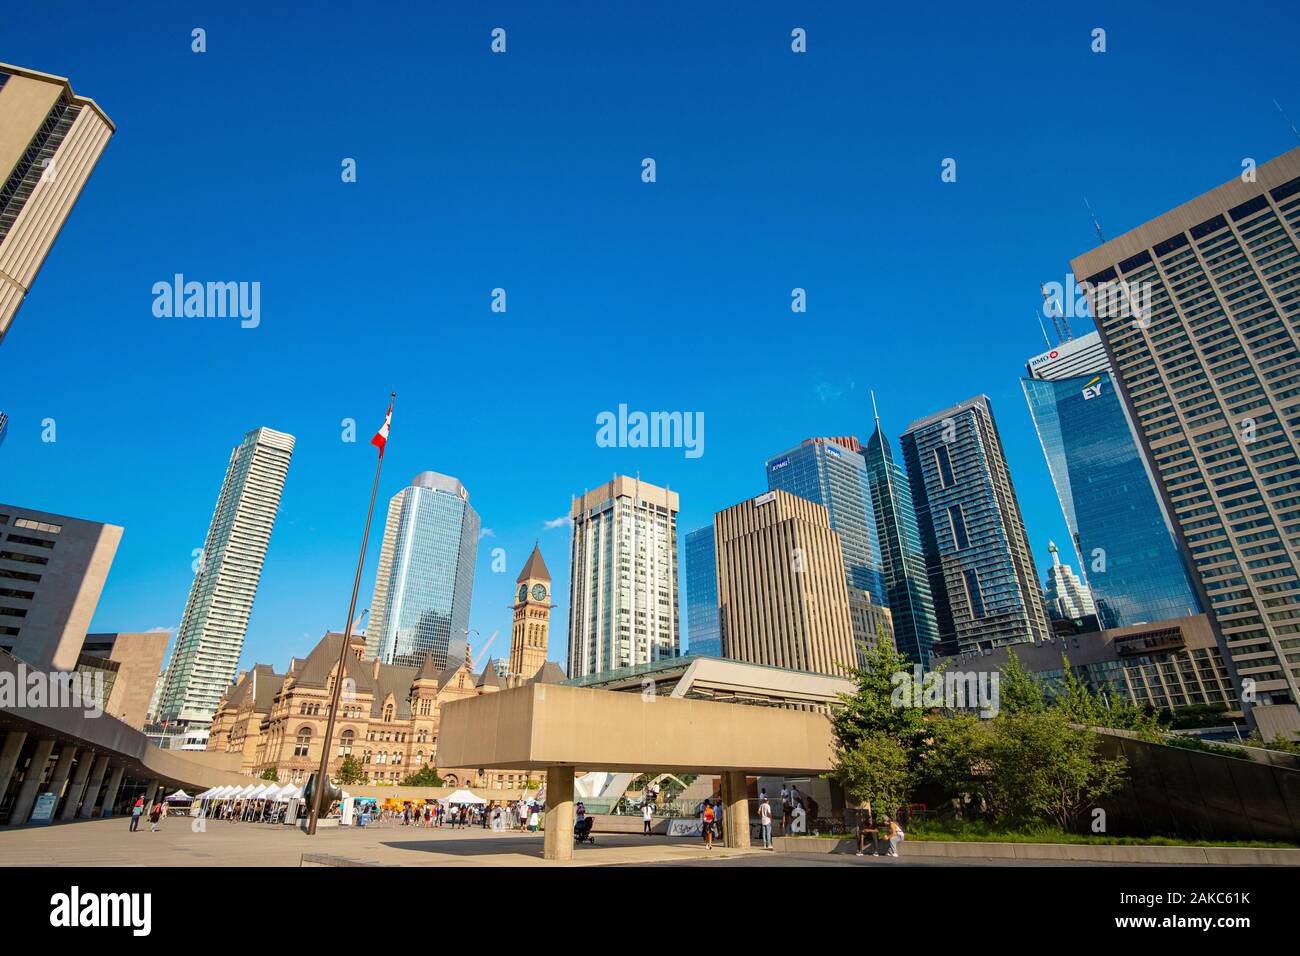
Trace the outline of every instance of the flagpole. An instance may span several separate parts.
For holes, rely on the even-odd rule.
[[[323,795],[328,777],[328,765],[332,747],[332,742],[349,649],[354,615],[382,464],[384,449],[381,445],[378,458],[354,582],[334,683],[319,771],[314,789],[307,830],[308,835],[315,835]],[[390,418],[395,396],[395,391],[391,395],[387,422]]]

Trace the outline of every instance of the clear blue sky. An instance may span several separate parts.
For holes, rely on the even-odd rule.
[[[344,620],[373,464],[372,434],[392,389],[399,392],[381,502],[425,468],[460,476],[492,537],[482,540],[471,625],[507,650],[513,580],[536,537],[557,580],[550,656],[564,660],[569,529],[543,526],[568,510],[570,496],[621,471],[680,491],[682,533],[764,487],[763,459],[812,435],[869,432],[869,387],[895,440],[911,420],[982,391],[992,397],[1038,563],[1067,534],[1018,381],[1026,357],[1041,351],[1038,283],[1065,277],[1069,259],[1096,244],[1083,195],[1113,236],[1239,173],[1243,156],[1264,161],[1296,145],[1271,99],[1300,115],[1295,3],[1261,2],[1228,16],[1222,4],[1182,3],[1163,13],[1124,3],[905,6],[882,11],[804,3],[471,5],[312,3],[276,13],[274,4],[53,3],[7,9],[1,59],[69,77],[119,128],[0,351],[0,405],[12,418],[0,456],[0,500],[123,525],[126,532],[93,625],[98,631],[176,627],[231,447],[259,424],[294,433],[298,441],[242,658],[282,666]],[[261,282],[261,327],[247,331],[231,320],[154,318],[151,287],[179,272],[192,279]],[[618,405],[705,413],[705,454],[596,447],[595,416]],[[360,606],[370,603],[378,534],[368,556]],[[489,30],[507,29],[508,53],[489,53]],[[491,548],[507,549],[508,574],[490,573]],[[790,52],[791,28],[808,30],[808,54]],[[792,288],[808,289],[807,314],[789,311]],[[1090,53],[1090,30],[1107,29],[1108,53]],[[190,52],[191,28],[207,29],[208,53]],[[343,418],[357,418],[360,442],[340,442]],[[358,183],[340,182],[342,158],[357,159]],[[508,313],[490,312],[490,291],[507,289]],[[939,181],[944,157],[957,159],[957,183]],[[639,180],[645,156],[657,160],[658,183]],[[40,441],[45,417],[57,420],[57,442]]]

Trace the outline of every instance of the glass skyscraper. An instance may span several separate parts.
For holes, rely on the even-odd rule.
[[[480,526],[479,517],[469,503],[469,493],[458,479],[427,470],[414,478],[410,486],[390,500],[367,636],[367,652],[384,663],[419,666],[429,654],[439,669],[466,659],[468,623]]]
[[[1050,634],[1037,573],[989,400],[981,395],[913,423],[902,437],[902,449],[912,491],[936,609],[940,638],[949,651],[987,650],[1009,644],[1043,640]]]
[[[687,617],[690,654],[717,657],[723,657],[721,637],[716,572],[716,561],[714,527],[710,524],[687,533],[685,548],[687,608]]]
[[[1088,587],[1101,625],[1109,629],[1200,614],[1202,609],[1121,398],[1096,331],[1029,361],[1030,376],[1021,381]]]
[[[858,444],[854,440],[816,438],[805,440],[802,445],[767,460],[766,468],[769,490],[781,490],[825,506],[831,525],[840,538],[847,585],[868,592],[875,604],[887,604],[876,518],[865,460],[859,452],[848,446]]]
[[[863,452],[868,474],[882,559],[888,606],[892,615],[895,644],[899,651],[927,668],[938,637],[938,626],[911,492],[904,469],[895,461],[888,438],[884,434],[877,415],[874,431]]]

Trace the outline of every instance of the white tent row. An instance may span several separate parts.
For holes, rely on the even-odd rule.
[[[209,801],[240,800],[269,800],[275,802],[285,802],[302,796],[302,789],[292,784],[283,785],[262,783],[239,787],[234,785],[212,788],[197,795],[196,799]]]

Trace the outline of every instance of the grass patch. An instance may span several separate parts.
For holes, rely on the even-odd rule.
[[[1223,841],[1189,840],[1159,836],[1143,837],[1121,837],[1096,834],[1079,834],[1067,833],[1047,825],[1028,825],[1016,828],[995,826],[982,821],[913,821],[905,828],[907,841],[941,841],[964,842],[1116,845],[1133,846],[1163,846],[1240,848],[1297,849],[1296,845],[1282,842],[1252,841]],[[842,839],[855,839],[854,834],[840,835],[820,834],[821,838]]]

